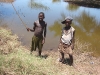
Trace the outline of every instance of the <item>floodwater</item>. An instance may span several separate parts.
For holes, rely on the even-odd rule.
[[[76,29],[76,38],[78,38],[80,42],[86,43],[90,44],[89,50],[87,51],[93,51],[95,54],[100,56],[100,9],[96,8],[90,8],[86,7],[78,6],[71,4],[66,3],[68,2],[63,2],[63,0],[15,0],[13,3],[14,6],[16,10],[20,16],[21,18],[27,26],[27,27],[32,28],[33,26],[33,22],[38,19],[38,13],[42,11],[45,13],[45,19],[44,19],[47,23],[47,32],[46,43],[45,43],[43,48],[44,50],[48,50],[57,49],[58,46],[61,33],[62,26],[65,26],[61,24],[61,21],[68,15],[73,17],[73,22],[72,26]],[[5,26],[9,28],[16,34],[21,38],[22,44],[23,44],[29,47],[31,46],[31,39],[33,35],[33,32],[27,32],[26,28],[25,27],[22,23],[15,11],[11,3],[10,2],[6,3],[4,2],[0,2],[0,26]]]

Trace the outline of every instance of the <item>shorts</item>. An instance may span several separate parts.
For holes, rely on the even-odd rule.
[[[71,45],[65,44],[64,43],[60,43],[58,49],[58,51],[63,53],[72,55],[73,51],[72,50]]]
[[[39,51],[41,51],[43,46],[42,42],[43,38],[43,36],[38,37],[34,36],[33,35],[32,40],[31,51],[33,51],[34,50],[35,52],[37,47]]]

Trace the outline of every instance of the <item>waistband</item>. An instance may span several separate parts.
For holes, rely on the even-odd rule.
[[[34,35],[35,37],[39,37],[39,38],[44,36],[42,35]]]
[[[70,46],[72,44],[70,43],[71,44],[66,44],[62,42],[59,42],[63,45]]]

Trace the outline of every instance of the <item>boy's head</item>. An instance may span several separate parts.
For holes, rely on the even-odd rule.
[[[72,22],[73,18],[69,16],[67,17],[66,17],[64,21],[63,21],[60,23],[67,25],[65,26],[70,26]]]
[[[39,20],[39,21],[43,21],[43,20],[45,17],[44,13],[42,12],[40,12],[38,16]]]

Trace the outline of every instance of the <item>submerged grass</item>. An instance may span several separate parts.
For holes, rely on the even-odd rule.
[[[86,48],[87,45],[86,44],[82,45],[82,44],[77,42],[79,41],[77,40],[75,49],[78,49],[74,51],[77,52],[74,56],[75,56],[74,62],[75,62],[77,69],[68,65],[59,63],[57,60],[57,59],[59,56],[60,55],[56,52],[51,51],[53,52],[48,51],[50,52],[46,52],[44,53],[50,55],[46,58],[36,57],[35,54],[30,55],[29,50],[28,52],[27,48],[23,47],[18,39],[17,35],[12,34],[10,30],[8,29],[7,29],[0,27],[0,75],[90,75],[90,72],[93,75],[98,75],[96,74],[100,75],[99,74],[98,70],[99,70],[99,66],[94,66],[97,65],[100,64],[100,63],[96,61],[99,61],[100,61],[100,60],[95,60],[94,59],[93,57],[89,58],[90,56],[89,54],[79,53],[79,52],[83,49],[81,48],[85,49],[83,50],[88,49],[88,47]],[[93,65],[90,64],[90,60],[91,61],[94,60],[93,62],[95,65],[93,63]],[[93,69],[93,67],[94,67],[98,68],[98,69],[97,70]],[[80,47],[76,46],[79,45]],[[94,62],[97,62],[97,64],[96,63]],[[81,46],[85,46],[83,47]],[[79,49],[80,51],[78,51]],[[84,68],[83,66],[84,64]]]

